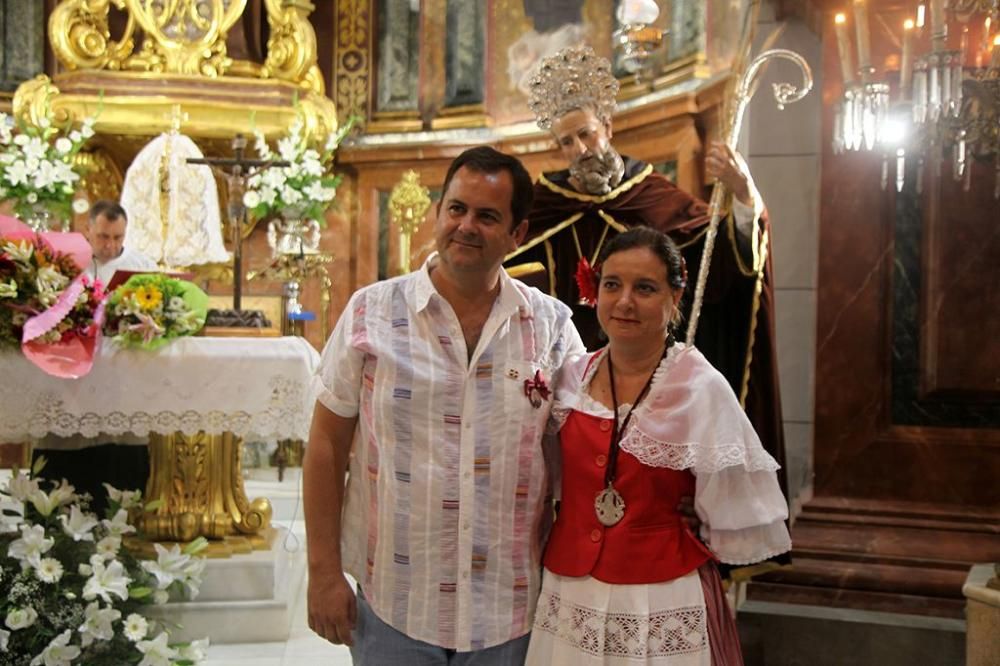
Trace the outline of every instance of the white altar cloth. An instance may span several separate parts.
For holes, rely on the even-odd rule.
[[[319,353],[300,337],[261,338],[186,337],[175,340],[156,352],[122,349],[107,339],[103,340],[90,374],[75,380],[51,377],[14,352],[0,354],[0,442],[18,442],[47,435],[96,437],[99,433],[110,435],[182,432],[190,436],[202,431],[211,435],[227,432],[252,440],[307,439],[315,399],[311,379],[319,363]]]

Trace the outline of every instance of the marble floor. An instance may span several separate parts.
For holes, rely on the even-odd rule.
[[[306,576],[301,576],[298,588],[290,597],[294,599],[290,625],[290,634],[287,642],[274,642],[210,645],[207,660],[202,663],[206,666],[345,666],[352,664],[348,649],[343,646],[335,646],[314,634],[307,626],[306,607]],[[245,481],[248,498],[265,497],[271,500],[274,510],[274,523],[289,530],[290,536],[279,546],[288,549],[292,555],[293,566],[305,567],[305,534],[301,507],[298,501],[298,480],[295,476],[280,483],[263,475]]]

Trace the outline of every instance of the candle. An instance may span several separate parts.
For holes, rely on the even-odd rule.
[[[995,69],[1000,69],[1000,33],[994,37],[993,44],[991,64],[991,67]]]
[[[858,67],[862,74],[863,79],[868,76],[867,70],[871,67],[870,50],[870,40],[869,25],[867,7],[865,0],[853,0],[854,17],[857,40],[858,56]]]
[[[835,17],[835,28],[843,78],[845,86],[853,85],[855,72],[852,62],[851,44],[847,30],[846,17],[843,13],[838,13]]]
[[[917,9],[916,28],[923,30],[925,23],[925,4],[919,4]]]
[[[907,19],[904,23],[904,29],[902,47],[900,78],[900,97],[906,100],[909,96],[912,78],[913,58],[913,43],[914,29],[915,25],[913,20]]]
[[[930,11],[931,17],[931,34],[934,50],[943,50],[945,47],[945,42],[947,35],[947,27],[945,22],[944,7],[944,0],[931,0]]]

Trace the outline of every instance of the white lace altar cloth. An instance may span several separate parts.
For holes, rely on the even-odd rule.
[[[135,250],[161,264],[172,267],[188,267],[211,263],[230,263],[231,257],[224,247],[217,186],[209,166],[187,164],[186,159],[203,157],[199,148],[190,138],[181,134],[165,133],[154,139],[140,151],[126,173],[121,200],[129,218],[124,244],[127,249]],[[161,201],[161,187],[164,183],[168,188],[166,200]],[[162,206],[165,202],[168,208],[164,219]],[[161,178],[164,167],[168,177],[165,181]]]
[[[236,338],[191,337],[176,339],[157,352],[122,349],[107,339],[103,340],[91,372],[78,380],[59,379],[46,374],[13,351],[0,354],[0,442],[18,442],[47,435],[96,437],[99,433],[114,435],[130,433],[142,437],[151,433],[220,434],[224,432],[255,440],[307,439],[315,398],[310,386],[320,355],[302,337]]]

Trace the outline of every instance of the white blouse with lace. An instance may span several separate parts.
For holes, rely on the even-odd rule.
[[[777,462],[766,452],[727,381],[697,349],[680,343],[673,345],[656,370],[648,394],[635,411],[619,446],[648,466],[690,471],[696,476],[695,509],[702,523],[701,536],[721,562],[738,566],[755,563],[790,550],[792,544],[784,522],[788,516],[787,504],[776,478]],[[555,436],[572,409],[603,418],[610,418],[612,410],[590,397],[587,390],[606,350],[601,350],[591,363],[592,355],[581,356],[565,363],[558,377],[548,432]],[[621,414],[626,414],[630,405],[620,405]]]

